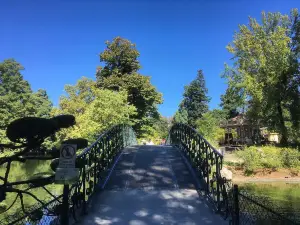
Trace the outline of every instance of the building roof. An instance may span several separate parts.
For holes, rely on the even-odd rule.
[[[222,121],[220,125],[220,127],[231,127],[240,126],[251,125],[250,121],[248,120],[244,114],[239,114],[239,115],[226,121]]]

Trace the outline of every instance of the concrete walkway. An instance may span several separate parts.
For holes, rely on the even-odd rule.
[[[224,221],[221,217],[212,212],[203,199],[198,194],[196,190],[197,184],[187,167],[180,153],[177,149],[167,146],[137,146],[125,149],[122,154],[103,190],[93,197],[93,201],[87,215],[83,219],[81,224],[122,225],[178,224],[185,225],[216,224],[228,224],[228,221]]]

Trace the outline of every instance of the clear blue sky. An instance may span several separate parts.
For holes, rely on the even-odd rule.
[[[141,55],[140,60],[142,66],[141,73],[152,77],[152,82],[163,95],[164,103],[158,108],[164,116],[171,116],[176,111],[181,100],[184,86],[194,79],[198,69],[202,69],[205,75],[206,83],[211,97],[210,108],[217,108],[220,101],[220,95],[226,90],[226,84],[220,77],[225,62],[229,62],[231,56],[224,47],[232,41],[233,35],[239,24],[244,24],[248,22],[248,16],[259,18],[261,11],[279,11],[287,14],[291,8],[300,8],[300,0],[204,0],[121,0],[54,0],[42,1],[10,0],[1,2],[0,13],[0,60],[13,57],[25,67],[24,76],[32,86],[33,90],[40,88],[46,89],[52,101],[56,106],[65,84],[74,84],[82,76],[95,78],[95,69],[100,64],[98,54],[106,48],[104,42],[118,36],[126,38],[135,43]]]

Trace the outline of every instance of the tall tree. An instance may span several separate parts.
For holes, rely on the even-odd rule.
[[[294,104],[299,102],[299,61],[296,51],[297,47],[295,33],[299,32],[296,24],[299,24],[299,15],[297,10],[293,10],[290,18],[286,15],[282,15],[279,13],[262,13],[262,21],[260,25],[255,19],[251,18],[248,26],[244,25],[239,27],[239,31],[235,33],[234,40],[227,48],[234,56],[235,64],[235,76],[240,76],[236,85],[243,89],[247,95],[249,102],[249,111],[253,118],[263,121],[271,128],[280,132],[282,136],[281,141],[284,145],[287,141],[287,133],[285,111],[290,111],[291,115],[295,122],[299,121],[298,104]],[[233,79],[229,75],[228,79]]]
[[[141,67],[139,63],[138,58],[140,54],[137,50],[135,45],[128,40],[120,37],[115,37],[112,42],[106,41],[107,48],[100,54],[100,61],[105,63],[105,67],[99,67],[97,71],[97,79],[106,78],[112,75],[116,75],[121,76],[125,74],[129,74],[137,72]]]
[[[134,106],[137,110],[137,114],[131,116],[131,120],[135,123],[134,128],[139,138],[142,134],[142,133],[149,129],[143,126],[152,126],[154,122],[153,118],[159,119],[159,114],[157,108],[157,104],[162,104],[162,96],[150,82],[150,77],[139,74],[138,70],[140,66],[138,59],[139,53],[136,49],[134,44],[133,44],[128,40],[118,37],[111,42],[106,42],[107,46],[103,53],[100,54],[100,61],[104,62],[105,66],[97,70],[97,83],[98,87],[117,91],[121,91],[125,90],[128,94],[128,100],[129,104]]]
[[[24,69],[19,63],[12,59],[8,59],[3,61],[0,65],[0,131],[0,142],[6,140],[4,133],[6,127],[12,120],[23,117],[28,116],[48,117],[50,115],[50,111],[52,107],[52,104],[48,98],[46,91],[41,89],[34,93],[31,88],[28,82],[24,80],[22,75],[20,71]]]
[[[184,98],[180,106],[182,108],[186,110],[188,115],[188,123],[193,127],[197,126],[196,125],[196,120],[202,117],[203,114],[208,111],[208,104],[210,100],[210,99],[207,95],[208,91],[205,85],[205,82],[202,70],[198,70],[197,76],[195,80],[192,81],[189,85],[185,86],[185,90],[183,96]]]

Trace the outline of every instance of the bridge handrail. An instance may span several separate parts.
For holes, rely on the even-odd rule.
[[[189,160],[192,166],[200,176],[202,183],[202,188],[208,198],[212,203],[216,211],[224,214],[224,217],[228,217],[228,212],[229,199],[227,194],[227,190],[230,182],[225,178],[221,176],[221,171],[223,163],[223,155],[219,152],[198,132],[193,128],[186,124],[176,123],[171,128],[169,132],[169,137],[168,137],[170,144],[175,145],[182,150]]]
[[[223,178],[221,172],[223,161],[223,155],[219,152],[201,135],[193,128],[185,124],[176,123],[172,126],[169,132],[168,141],[182,150],[190,162],[193,168],[200,177],[206,195],[216,210],[223,215],[225,219],[230,218],[231,224],[235,225],[244,224],[256,224],[257,221],[263,222],[268,225],[270,221],[282,224],[299,224],[298,218],[290,218],[285,215],[280,208],[267,199],[247,193],[246,191],[239,191],[237,185],[233,186],[231,182],[224,177]],[[211,170],[214,166],[215,171]],[[204,141],[205,145],[202,144]]]
[[[131,126],[127,124],[119,124],[108,129],[98,137],[96,141],[92,145],[88,147],[76,157],[76,160],[83,160],[84,164],[80,169],[80,177],[79,181],[71,186],[68,191],[64,195],[68,195],[69,202],[73,202],[71,208],[74,220],[76,221],[78,220],[76,211],[79,211],[75,207],[79,201],[80,205],[79,210],[82,210],[82,213],[85,214],[87,210],[87,205],[96,189],[101,184],[102,178],[106,175],[102,174],[110,167],[120,150],[121,150],[129,145],[133,145],[136,144],[136,138],[133,130]],[[62,215],[64,216],[68,215],[66,212]],[[63,220],[68,220],[68,218],[63,218]],[[62,222],[63,224],[67,224],[67,222]],[[123,132],[127,132],[126,136]],[[114,143],[110,143],[110,141],[114,141]]]
[[[105,172],[110,167],[114,160],[114,159],[124,147],[137,144],[135,134],[131,126],[127,124],[118,124],[100,134],[96,141],[76,156],[76,165],[79,169],[79,180],[71,185],[64,185],[64,193],[56,196],[45,189],[52,197],[49,201],[33,205],[30,209],[27,209],[26,213],[21,215],[17,211],[15,215],[10,215],[2,219],[0,223],[10,224],[23,223],[27,225],[28,221],[39,221],[39,224],[55,224],[68,224],[70,219],[77,221],[79,216],[86,213],[87,209],[87,205],[97,186],[104,180]],[[54,176],[52,174],[51,181],[49,184],[53,184],[54,180]],[[32,220],[36,218],[36,214],[40,214],[39,215],[37,220]],[[52,205],[49,209],[43,207]],[[30,179],[34,181],[36,179]]]
[[[196,129],[192,127],[187,124],[181,123],[177,123],[174,125],[179,125],[187,127],[193,131],[200,137],[202,137],[200,138],[204,140],[202,141],[205,141],[208,146],[217,154],[221,157],[223,158],[223,155],[210,144],[204,137],[204,136],[199,133]]]
[[[110,128],[105,130],[104,132],[100,134],[98,138],[89,146],[83,150],[80,154],[76,156],[76,158],[80,158],[81,157],[91,150],[104,136],[112,130],[119,126],[127,126],[127,124],[118,124],[116,125],[115,125],[111,127]]]

